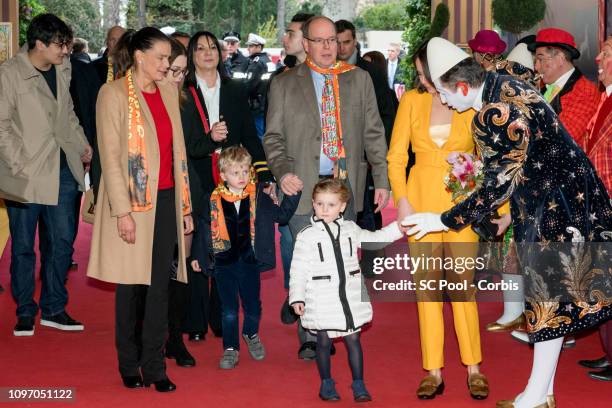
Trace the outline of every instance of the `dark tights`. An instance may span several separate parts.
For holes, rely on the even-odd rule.
[[[360,340],[360,331],[343,337],[348,353],[348,360],[351,370],[353,380],[363,380],[363,355]],[[316,361],[320,376],[322,380],[331,378],[331,361],[330,352],[332,341],[329,337],[326,331],[318,331],[317,334]]]

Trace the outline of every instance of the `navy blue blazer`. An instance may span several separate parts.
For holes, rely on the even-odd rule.
[[[300,201],[301,193],[291,196],[286,195],[280,205],[276,205],[267,193],[263,192],[264,185],[258,182],[256,196],[255,244],[254,253],[258,270],[262,272],[276,268],[275,237],[274,223],[287,224],[296,210]],[[215,254],[212,247],[210,208],[210,193],[205,193],[203,200],[203,211],[201,217],[199,217],[192,245],[191,259],[198,261],[204,273],[211,276],[215,276],[215,265],[220,257],[226,258],[225,253]],[[250,234],[246,233],[246,239],[250,239]],[[232,243],[242,247],[241,243]]]

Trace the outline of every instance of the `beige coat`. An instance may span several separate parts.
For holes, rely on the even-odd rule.
[[[50,205],[57,205],[59,192],[60,148],[65,152],[69,167],[82,192],[84,188],[84,169],[80,158],[89,144],[74,112],[72,99],[69,90],[71,74],[71,65],[67,57],[62,65],[56,65],[57,91],[57,100],[53,95],[42,74],[36,70],[30,61],[27,52],[21,52],[0,66],[0,197],[14,201]]]
[[[304,63],[297,67],[287,71],[272,80],[268,97],[269,104],[266,123],[266,131],[263,141],[269,168],[279,182],[286,173],[294,173],[304,182],[304,188],[297,214],[308,214],[312,208],[311,193],[318,180],[319,168],[319,157],[321,150],[321,122],[314,84],[309,67]],[[366,71],[357,68],[349,72],[339,75],[339,83],[341,106],[341,120],[349,181],[354,194],[356,212],[362,210],[368,163],[372,165],[372,172],[375,188],[389,189],[387,174],[387,148],[383,125],[378,111],[375,93],[370,76]],[[368,161],[363,157],[366,152]]]
[[[160,160],[159,148],[154,120],[152,115],[140,90],[136,88],[144,120],[144,131],[148,165],[149,179],[153,209],[143,212],[131,212],[128,186],[128,104],[126,82],[122,79],[103,85],[98,96],[96,118],[98,143],[102,169],[102,176],[99,188],[87,275],[103,281],[126,284],[150,284],[151,276],[153,240]],[[185,256],[182,199],[183,186],[185,181],[182,175],[181,162],[186,156],[179,109],[178,92],[176,86],[166,83],[158,83],[162,98],[172,123],[176,217],[179,255],[178,281],[187,282]],[[136,244],[127,244],[119,236],[117,226],[117,216],[131,213],[136,223]]]

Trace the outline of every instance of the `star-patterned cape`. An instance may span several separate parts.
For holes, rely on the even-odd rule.
[[[565,129],[552,109],[534,88],[510,76],[487,73],[483,93],[483,108],[475,117],[472,125],[475,141],[485,165],[485,179],[482,187],[465,200],[442,215],[443,223],[453,229],[460,229],[480,219],[510,200],[514,237],[516,243],[535,243],[546,251],[547,243],[569,241],[601,242],[612,239],[612,207],[606,190],[587,157]],[[526,282],[526,313],[531,341],[544,341],[563,336],[598,324],[612,317],[611,297],[592,290],[583,282],[611,281],[610,263],[602,265],[597,279],[589,278],[592,268],[581,272],[584,276],[569,276],[568,268],[562,264],[570,255],[558,250],[558,261],[551,266],[550,258],[539,257],[528,250],[519,255]],[[546,293],[559,293],[560,289],[564,292],[559,301]],[[575,287],[581,281],[582,287]]]

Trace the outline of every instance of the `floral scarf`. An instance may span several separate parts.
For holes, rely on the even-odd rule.
[[[142,212],[150,210],[153,206],[151,198],[151,192],[149,182],[149,175],[144,130],[144,123],[140,104],[134,83],[132,70],[126,71],[126,84],[128,95],[128,122],[129,126],[128,145],[128,169],[129,193],[132,211],[137,212]],[[187,161],[184,152],[181,156],[181,170],[184,180],[182,188],[182,205],[183,215],[189,215],[191,211]]]
[[[115,78],[114,69],[112,58],[111,56],[108,56],[107,61],[107,74],[106,83],[108,83],[114,81]]]
[[[341,113],[341,106],[338,75],[352,70],[356,68],[355,66],[341,61],[336,62],[332,67],[325,69],[318,66],[308,57],[305,62],[309,68],[318,73],[324,75],[325,81],[322,94],[321,111],[321,123],[323,150],[324,154],[334,161],[334,177],[343,180],[347,178],[346,155],[342,139]]]
[[[256,202],[256,186],[253,176],[250,181],[241,193],[234,193],[226,186],[224,182],[220,182],[213,192],[210,197],[211,227],[212,244],[214,253],[218,253],[226,251],[230,249],[231,245],[223,211],[222,200],[232,203],[243,199],[249,197],[250,230],[251,244],[254,250],[255,230]]]

